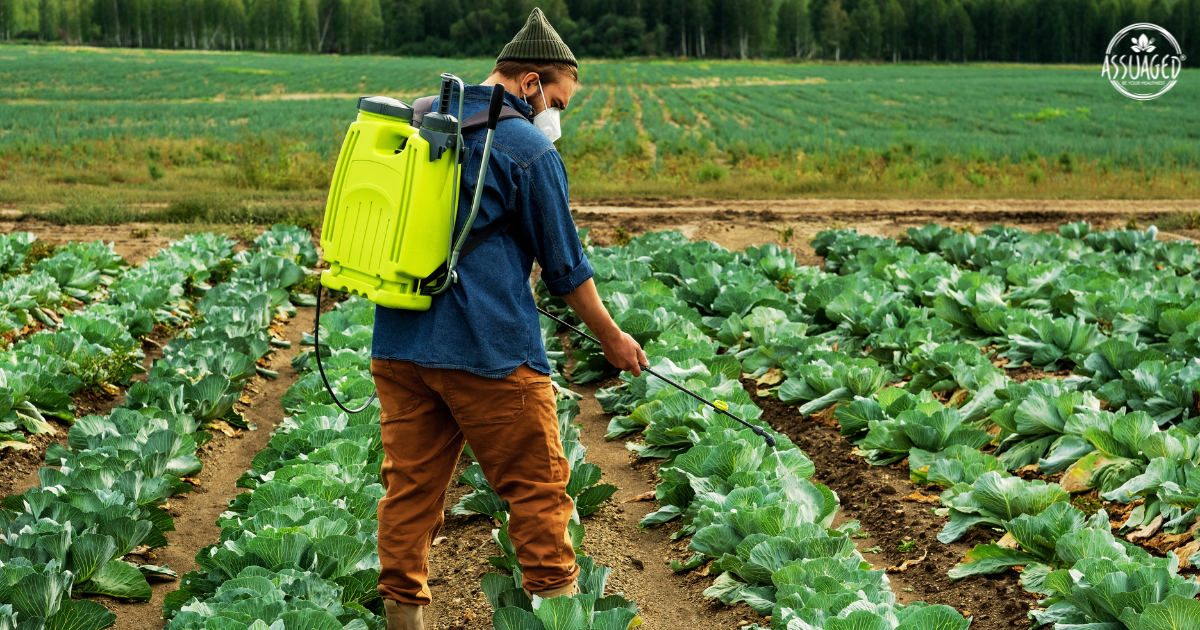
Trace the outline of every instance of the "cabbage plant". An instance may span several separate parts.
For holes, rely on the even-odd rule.
[[[788,379],[778,389],[779,400],[787,404],[804,403],[800,408],[801,415],[810,415],[840,402],[848,402],[857,397],[869,397],[881,389],[893,377],[889,371],[878,366],[873,360],[844,358],[831,364],[822,358],[811,364],[797,366],[787,373]]]
[[[1025,514],[1033,516],[1040,514],[1055,503],[1069,501],[1069,494],[1057,484],[1038,480],[1028,481],[1015,477],[1005,477],[996,471],[989,471],[979,476],[972,487],[959,492],[948,491],[942,495],[943,508],[938,512],[951,517],[937,537],[945,545],[960,539],[969,529],[979,526],[1002,528],[1005,523]]]
[[[37,239],[34,234],[26,232],[16,232],[9,234],[0,234],[0,279],[6,278],[19,273],[26,264],[26,258],[32,248],[33,244]]]
[[[1200,606],[1193,605],[1193,599],[1200,590],[1200,584],[1194,579],[1177,575],[1178,559],[1172,554],[1167,558],[1136,557],[1128,560],[1103,557],[1084,557],[1070,568],[1055,571],[1046,576],[1044,586],[1054,594],[1040,603],[1048,608],[1044,611],[1034,611],[1031,616],[1041,623],[1054,623],[1059,627],[1076,624],[1086,627],[1106,627],[1140,629],[1180,627],[1168,618],[1200,620]]]

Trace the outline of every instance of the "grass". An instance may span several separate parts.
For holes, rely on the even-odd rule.
[[[268,225],[276,223],[290,223],[311,230],[319,228],[324,212],[323,205],[302,204],[290,205],[246,205],[233,198],[214,196],[178,200],[160,208],[142,208],[120,204],[95,204],[69,205],[64,208],[32,211],[26,215],[60,225],[119,225],[129,223],[158,223],[188,225]]]
[[[1196,198],[1200,189],[1200,111],[1186,105],[1200,99],[1200,71],[1186,70],[1172,93],[1151,103],[1124,99],[1088,67],[985,64],[957,65],[797,64],[782,62],[585,61],[581,69],[582,88],[563,116],[564,137],[558,142],[576,199],[631,197],[1070,198]],[[485,76],[491,61],[0,46],[0,201],[62,222],[115,221],[136,216],[169,223],[251,221],[318,216],[346,126],[353,120],[355,95],[374,93],[410,98],[435,91],[437,73],[449,70],[472,82]]]
[[[1167,216],[1156,221],[1155,224],[1159,229],[1168,231],[1177,230],[1200,230],[1200,212],[1183,212],[1181,211]]]

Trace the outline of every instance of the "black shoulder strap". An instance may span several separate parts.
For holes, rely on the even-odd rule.
[[[415,128],[420,128],[424,115],[431,111],[433,102],[439,97],[435,95],[416,99],[413,104],[413,117],[411,125]]]
[[[413,113],[412,126],[416,128],[420,127],[423,121],[424,115],[432,110],[432,105],[438,96],[427,96],[415,100],[413,104]],[[486,126],[488,113],[486,109],[462,120],[462,129],[464,133]],[[525,117],[512,107],[506,105],[502,107],[498,120],[502,120]]]
[[[512,217],[507,215],[484,228],[464,245],[459,255],[459,260],[461,260],[494,234],[505,230],[512,224]],[[448,281],[447,274],[447,262],[442,262],[434,272],[421,281],[420,294],[425,295],[430,295]],[[468,225],[463,229],[469,229]]]
[[[477,113],[464,119],[462,123],[462,129],[463,133],[480,128],[485,127],[487,123],[488,111],[485,109]],[[518,118],[524,119],[526,117],[510,106],[504,105],[501,109],[498,119],[498,121],[509,119]]]

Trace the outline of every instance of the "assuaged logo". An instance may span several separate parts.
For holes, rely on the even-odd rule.
[[[1151,100],[1161,96],[1174,87],[1186,58],[1176,40],[1166,29],[1150,23],[1138,23],[1121,30],[1111,41],[1105,54],[1102,76],[1108,78],[1114,87],[1127,97],[1138,100]]]

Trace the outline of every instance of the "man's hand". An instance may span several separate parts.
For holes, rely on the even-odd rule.
[[[642,366],[648,364],[647,358],[639,344],[629,335],[620,330],[603,305],[597,292],[593,280],[589,279],[572,292],[563,296],[564,301],[576,312],[601,343],[606,359],[615,367],[623,371],[630,371],[635,377],[640,375]]]
[[[642,366],[648,365],[648,361],[641,347],[632,336],[614,327],[616,335],[609,339],[600,339],[604,354],[608,362],[622,371],[630,371],[635,378],[640,375]]]

